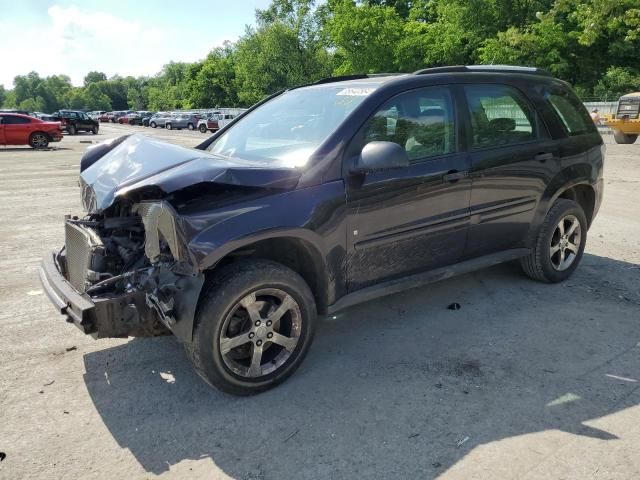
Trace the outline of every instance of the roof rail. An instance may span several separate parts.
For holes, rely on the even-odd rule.
[[[455,73],[475,71],[482,72],[504,72],[533,74],[552,77],[551,73],[543,69],[533,67],[504,65],[469,65],[467,66],[453,66],[435,67],[423,69],[414,72],[415,75],[446,73]]]
[[[331,77],[324,78],[312,83],[312,85],[315,85],[329,83],[344,81],[361,79],[368,78],[368,75],[364,74],[352,74],[350,75],[346,75]]]
[[[324,84],[329,83],[352,80],[381,77],[389,76],[393,76],[404,75],[403,73],[371,73],[369,74],[354,74],[323,78],[311,84],[312,85]]]

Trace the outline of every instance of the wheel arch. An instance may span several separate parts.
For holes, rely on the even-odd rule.
[[[597,196],[594,184],[598,182],[592,178],[593,171],[590,165],[580,165],[578,170],[573,169],[561,172],[548,184],[547,188],[543,194],[524,246],[531,248],[533,244],[548,212],[552,207],[555,201],[560,198],[564,198],[576,201],[580,204],[584,211],[589,227],[595,215],[597,207]],[[567,179],[573,179],[568,182]]]
[[[570,186],[557,193],[551,204],[560,198],[572,200],[579,204],[582,208],[586,217],[588,226],[591,226],[594,215],[596,199],[596,193],[594,188],[589,182],[582,182]]]
[[[257,235],[240,241],[232,242],[222,251],[217,251],[214,256],[210,255],[206,259],[205,275],[213,275],[218,268],[241,259],[253,258],[268,259],[284,265],[298,273],[306,282],[313,293],[318,313],[325,314],[332,299],[329,273],[325,258],[314,237],[313,232],[303,229],[297,229],[286,231],[276,231]]]
[[[32,137],[37,134],[41,134],[45,135],[48,139],[50,141],[52,141],[52,136],[47,131],[41,130],[37,130],[30,133],[28,138],[30,143]]]

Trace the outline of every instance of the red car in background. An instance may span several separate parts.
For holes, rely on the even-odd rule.
[[[113,112],[105,112],[98,116],[98,120],[101,122],[109,122],[111,117],[113,116]]]
[[[50,142],[55,142],[59,141],[63,138],[61,126],[60,122],[48,122],[25,115],[4,113],[0,112],[0,145],[29,145],[33,148],[46,148]]]

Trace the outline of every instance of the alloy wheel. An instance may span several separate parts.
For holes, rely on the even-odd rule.
[[[264,376],[276,371],[286,363],[294,351],[300,339],[302,324],[302,315],[299,305],[291,295],[281,289],[268,288],[256,291],[245,296],[233,307],[223,323],[219,341],[220,352],[225,366],[235,374],[245,378],[255,378]]]
[[[579,220],[573,215],[567,215],[561,219],[555,228],[551,238],[550,247],[550,256],[552,267],[558,271],[563,271],[567,269],[572,265],[576,258],[580,249],[582,233]]]
[[[31,145],[36,148],[44,148],[48,146],[48,138],[43,134],[34,134],[31,141]]]

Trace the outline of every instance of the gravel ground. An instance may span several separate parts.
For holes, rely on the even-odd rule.
[[[589,236],[582,265],[567,283],[549,286],[526,279],[515,264],[502,265],[354,307],[321,323],[313,348],[298,373],[278,389],[250,398],[230,397],[209,388],[194,374],[180,346],[171,338],[94,341],[56,315],[40,288],[36,271],[41,256],[63,242],[62,215],[81,212],[77,184],[79,160],[87,142],[109,138],[132,129],[191,147],[206,137],[198,132],[153,130],[136,127],[103,125],[100,135],[67,136],[49,152],[0,147],[0,417],[0,479],[47,478],[225,478],[248,479],[402,478],[491,479],[513,478],[632,479],[640,475],[640,145],[608,145],[605,200]],[[463,307],[455,312],[445,307],[456,301]]]

